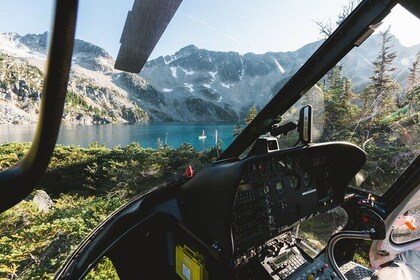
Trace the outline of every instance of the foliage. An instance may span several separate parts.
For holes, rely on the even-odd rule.
[[[321,214],[312,218],[307,220],[300,224],[300,230],[302,234],[302,239],[309,244],[314,248],[320,252],[326,245],[329,239],[334,232],[344,227],[347,221],[347,215],[343,209],[339,207]]]
[[[26,63],[25,59],[15,59],[15,58],[1,52],[0,57],[0,88],[6,89],[16,85],[24,87],[28,89],[40,92],[42,88],[43,78],[42,80],[43,75],[41,71],[36,67],[32,65]],[[19,85],[23,80],[24,84]]]
[[[349,0],[342,8],[342,9],[338,15],[336,21],[333,23],[330,17],[327,21],[315,21],[316,24],[318,28],[318,33],[325,39],[329,37],[333,32],[347,17],[353,10],[361,1],[362,0]]]
[[[369,175],[360,187],[378,194],[384,193],[418,155],[419,147],[416,140],[420,135],[418,110],[420,97],[420,86],[418,77],[420,58],[419,52],[409,71],[407,82],[407,91],[403,93],[397,91],[404,87],[399,84],[392,78],[396,69],[392,64],[397,57],[396,53],[392,51],[390,28],[388,27],[381,35],[378,54],[372,65],[373,74],[370,78],[370,83],[359,92],[353,92],[350,80],[344,76],[342,67],[339,63],[327,74],[323,85],[325,110],[323,134],[320,141],[349,141],[363,148],[368,154],[367,161],[363,169]]]
[[[67,106],[81,106],[86,108],[86,109],[88,108],[88,104],[87,103],[83,98],[83,97],[77,94],[73,91],[68,91],[67,96],[66,94],[66,99],[65,101]]]
[[[249,125],[256,116],[257,116],[258,112],[256,107],[254,104],[249,110],[248,115],[244,118],[245,126]],[[233,130],[232,135],[236,137],[237,136],[242,132],[242,128],[240,123],[238,122]]]
[[[395,110],[397,98],[396,98],[395,93],[401,86],[393,80],[392,73],[397,69],[392,65],[397,56],[395,52],[391,50],[392,46],[391,41],[393,37],[390,33],[390,27],[383,32],[381,32],[381,43],[379,52],[373,64],[373,74],[370,78],[371,84],[367,86],[363,93],[364,95],[364,108],[365,114],[369,114],[368,119],[373,123],[377,121],[391,113]]]
[[[237,136],[241,133],[242,129],[242,128],[239,122],[238,122],[234,128],[233,133],[232,131],[232,135],[236,137]]]
[[[258,113],[258,112],[255,105],[251,107],[247,116],[245,119],[245,121],[246,125],[250,124],[254,118],[255,118]]]
[[[2,155],[0,159],[0,170],[3,170],[18,163],[20,159],[22,159],[28,151],[30,146],[30,143],[7,143],[0,146],[0,154]]]
[[[191,165],[196,170],[218,157],[222,146],[220,142],[208,152],[197,152],[187,143],[174,150],[160,141],[157,149],[146,149],[135,143],[126,146],[109,149],[94,142],[87,148],[57,145],[46,174],[39,186],[50,194],[54,201],[52,209],[47,212],[41,212],[30,196],[18,205],[0,215],[0,278],[49,279],[69,254],[86,235],[101,221],[119,206],[137,193],[183,174],[186,166]],[[395,69],[392,64],[398,56],[392,51],[390,29],[382,33],[382,41],[372,68],[373,72],[368,85],[359,92],[353,92],[351,81],[344,75],[342,66],[338,64],[327,75],[322,86],[325,104],[324,128],[321,141],[350,141],[362,147],[368,153],[368,160],[363,168],[369,176],[360,187],[371,192],[382,194],[418,155],[420,131],[420,78],[420,50],[409,71],[405,91],[398,92],[404,87],[396,83],[392,78]],[[303,239],[318,248],[322,248],[331,234],[331,222],[337,226],[341,222],[332,211],[302,224]],[[10,167],[24,157],[30,147],[29,143],[7,143],[0,146],[0,170]],[[109,260],[104,259],[89,275],[88,279],[111,279],[116,275]],[[80,107],[99,116],[101,111],[70,91],[66,100],[68,107]],[[0,88],[16,83],[12,68],[6,78],[1,80]],[[256,117],[257,109],[253,106],[244,120],[247,125]],[[40,73],[28,67],[26,75],[33,76],[34,88]],[[242,130],[239,122],[232,133],[237,136]],[[359,254],[355,257],[360,262],[366,262],[366,255]],[[0,67],[8,58],[0,54]],[[285,138],[282,146],[292,146]],[[99,86],[89,90],[102,90]]]
[[[54,200],[53,209],[48,212],[40,212],[35,203],[29,200],[24,201],[4,213],[0,217],[0,262],[0,277],[7,278],[40,279],[52,278],[54,273],[69,254],[77,245],[99,222],[103,220],[124,201],[115,196],[97,197],[84,197],[63,194]]]
[[[103,257],[93,268],[86,276],[84,279],[89,280],[93,280],[112,279],[119,279],[119,277],[117,273],[115,268],[112,263],[107,257]]]
[[[345,134],[351,124],[353,124],[359,110],[355,103],[356,95],[352,92],[352,88],[350,80],[342,76],[342,65],[336,65],[331,72],[329,82],[325,89],[324,95],[325,111],[325,127],[324,140],[328,141],[329,139],[325,138],[325,136],[331,137],[329,136],[339,133],[343,133]]]
[[[416,58],[412,65],[409,69],[409,73],[407,79],[407,86],[406,99],[407,99],[404,103],[409,105],[409,108],[408,108],[410,112],[415,112],[419,110],[420,108],[420,50],[416,53]]]
[[[87,148],[72,146],[57,145],[46,174],[40,184],[50,195],[57,196],[61,193],[77,193],[81,195],[102,195],[116,188],[127,188],[128,192],[136,193],[145,187],[161,182],[169,177],[183,174],[186,165],[191,165],[196,169],[201,167],[210,160],[214,160],[216,156],[211,151],[204,153],[195,151],[191,145],[185,144],[175,149],[165,146],[155,150],[142,148],[136,143],[125,146],[109,149],[94,142]],[[23,156],[25,149],[29,148],[28,144],[18,144],[10,143],[0,147],[0,152],[3,156],[0,163],[3,168],[15,163]]]
[[[19,204],[0,215],[0,278],[51,279],[55,272],[82,239],[100,222],[122,204],[136,194],[149,188],[182,175],[186,166],[191,165],[196,170],[215,158],[215,151],[198,152],[188,143],[176,149],[165,146],[155,150],[142,148],[136,143],[123,147],[108,149],[103,145],[93,143],[87,148],[57,145],[46,174],[40,185],[53,197],[53,208],[47,212],[40,211],[30,196]],[[1,163],[2,170],[18,162],[26,153],[29,148],[29,143],[10,143],[0,145]],[[115,274],[109,261],[104,261],[89,275],[90,279],[111,279]]]
[[[407,79],[407,91],[410,91],[417,86],[420,82],[420,50],[419,50],[416,55],[416,58],[412,65],[409,69],[409,73]]]

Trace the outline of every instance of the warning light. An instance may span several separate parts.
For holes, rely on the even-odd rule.
[[[194,176],[194,172],[191,166],[189,164],[186,169],[185,174],[184,174],[186,178],[192,178]]]
[[[363,215],[362,217],[362,221],[365,223],[368,223],[369,222],[369,218],[367,216]]]

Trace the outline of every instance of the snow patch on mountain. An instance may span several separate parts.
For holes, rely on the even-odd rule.
[[[187,89],[188,87],[189,92],[194,92],[193,85],[193,84],[188,83],[184,83],[184,85]]]
[[[139,122],[148,121],[148,114],[131,100],[131,95],[121,87],[115,84],[116,79],[122,75],[120,71],[113,70],[114,59],[101,48],[92,44],[76,39],[74,49],[73,63],[70,74],[66,101],[63,116],[63,123],[83,124]],[[42,89],[43,73],[46,62],[47,43],[48,33],[21,36],[15,33],[2,33],[0,37],[0,80],[7,83],[0,83],[0,123],[30,124],[35,123],[39,112],[40,100]]]
[[[12,32],[7,32],[9,33],[0,33],[0,51],[23,58],[33,58],[46,60],[46,55],[41,53],[37,51],[32,50],[21,42],[21,36],[16,33]]]
[[[171,63],[171,62],[175,60],[176,59],[172,56],[170,56],[168,61],[167,59],[166,61],[166,57],[163,58],[165,65],[167,65]]]
[[[234,84],[229,84],[221,82],[220,84],[225,88],[230,89],[230,87],[234,86]]]
[[[217,71],[212,72],[212,71],[207,72],[211,75],[213,80],[217,79],[216,78]]]
[[[275,63],[279,71],[283,74],[285,74],[286,71],[285,70],[281,65],[276,59],[273,59],[273,60]]]
[[[174,78],[177,78],[177,68],[175,67],[170,67],[171,73]]]
[[[240,57],[241,67],[239,75],[239,80],[241,81],[243,77],[245,72],[244,69],[245,69],[244,64],[242,57]]]
[[[189,71],[185,69],[181,68],[180,69],[187,75],[191,75],[195,74],[195,71]]]

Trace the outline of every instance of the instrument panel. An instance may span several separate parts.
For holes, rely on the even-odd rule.
[[[209,248],[209,252],[217,261],[233,268],[240,267],[259,254],[268,241],[288,231],[304,220],[333,208],[343,201],[347,186],[366,161],[366,155],[363,150],[352,144],[343,142],[330,142],[272,152],[240,159],[229,159],[214,163],[203,169],[181,187],[178,198],[180,213],[185,224],[195,236],[200,237],[200,242]]]
[[[235,256],[235,267],[239,265],[252,255],[248,253],[254,251],[258,245],[278,235],[303,219],[330,208],[334,207],[333,192],[333,187],[330,177],[331,170],[329,158],[325,155],[304,154],[296,156],[287,155],[275,155],[256,160],[250,161],[246,164],[242,175],[233,207],[232,220],[232,232]]]

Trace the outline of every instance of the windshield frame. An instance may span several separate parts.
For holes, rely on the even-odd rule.
[[[267,132],[278,118],[281,116],[313,86],[319,80],[336,64],[349,52],[357,45],[361,45],[360,38],[366,39],[372,32],[372,27],[384,18],[398,2],[394,0],[380,1],[369,1],[365,0],[358,5],[353,11],[337,28],[333,33],[317,50],[257,115],[254,119],[234,140],[220,156],[219,159],[236,158],[240,156],[259,136]]]
[[[35,135],[29,151],[23,159],[15,165],[5,170],[0,172],[0,213],[4,211],[18,203],[32,192],[45,173],[55,147],[61,123],[67,90],[67,86],[69,78],[75,33],[78,4],[77,0],[71,1],[56,1],[55,6],[55,13],[51,35],[48,54],[46,71],[42,93],[40,111]]]

